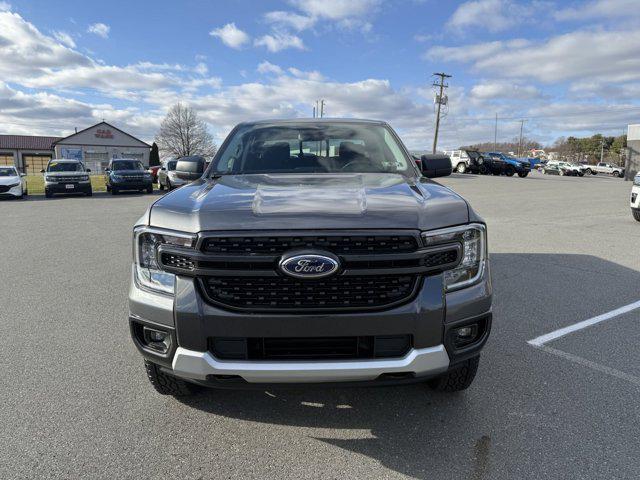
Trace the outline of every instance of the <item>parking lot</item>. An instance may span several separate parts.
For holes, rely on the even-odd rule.
[[[421,385],[372,389],[213,390],[184,401],[158,395],[147,382],[140,356],[129,339],[126,302],[129,281],[132,225],[159,194],[44,198],[0,202],[2,265],[0,377],[0,478],[431,478],[435,479],[592,478],[635,478],[639,477],[640,375],[638,308],[540,344],[529,340],[640,301],[640,226],[631,216],[627,202],[631,183],[608,177],[557,177],[532,172],[527,179],[456,174],[441,181],[463,195],[487,221],[495,295],[493,332],[482,357],[478,377],[470,389],[457,395],[436,393]]]

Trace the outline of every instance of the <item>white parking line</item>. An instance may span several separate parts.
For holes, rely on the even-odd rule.
[[[609,320],[640,308],[640,301],[635,302],[608,312],[557,330],[535,338],[526,342],[529,344],[536,347],[540,347],[549,342],[596,324]]]

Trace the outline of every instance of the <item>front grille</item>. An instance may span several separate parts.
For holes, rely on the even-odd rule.
[[[355,236],[331,235],[324,236],[271,236],[225,237],[208,238],[203,243],[203,252],[208,253],[254,255],[279,255],[294,249],[317,249],[331,252],[335,254],[378,254],[414,252],[418,247],[416,237],[409,235],[359,235]]]
[[[416,289],[419,275],[389,275],[353,276],[337,276],[319,280],[302,280],[278,276],[254,277],[242,277],[224,276],[204,278],[202,282],[206,296],[213,303],[231,308],[254,311],[293,310],[299,311],[346,310],[365,310],[382,308],[397,304],[410,298]]]
[[[5,193],[9,191],[12,187],[7,185],[0,185],[0,193]]]
[[[188,257],[183,255],[179,255],[170,253],[162,253],[162,263],[167,266],[183,269],[192,270],[195,268],[195,262]]]
[[[126,176],[122,178],[124,178],[125,182],[138,182],[142,181],[144,177],[142,176]]]
[[[223,360],[327,360],[387,358],[400,357],[406,354],[412,346],[412,335],[382,335],[380,336],[320,337],[266,338],[224,337],[208,338],[208,349],[217,358]]]
[[[53,181],[59,182],[74,183],[80,181],[80,178],[76,176],[70,176],[66,177],[62,176],[53,177]]]

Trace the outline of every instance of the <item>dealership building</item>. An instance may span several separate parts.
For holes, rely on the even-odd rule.
[[[101,172],[112,158],[128,158],[140,160],[147,167],[149,162],[150,145],[123,131],[105,122],[101,122],[83,130],[74,133],[66,137],[50,137],[11,135],[0,135],[0,165],[14,165],[22,172],[31,174],[40,172],[51,158],[61,158],[76,159],[81,161],[94,172]]]

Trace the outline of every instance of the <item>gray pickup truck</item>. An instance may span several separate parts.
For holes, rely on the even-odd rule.
[[[438,390],[453,391],[467,389],[476,375],[480,352],[489,335],[492,318],[492,295],[485,223],[462,197],[430,179],[452,173],[449,158],[425,156],[415,161],[394,131],[382,121],[312,119],[242,123],[230,133],[202,177],[156,201],[134,227],[132,278],[129,296],[129,320],[133,341],[144,357],[148,378],[158,392],[177,396],[191,394],[201,387],[257,387],[298,384],[375,384],[423,382]]]

